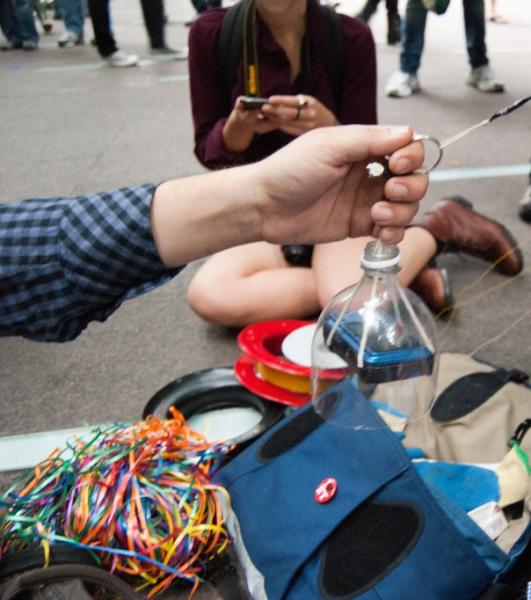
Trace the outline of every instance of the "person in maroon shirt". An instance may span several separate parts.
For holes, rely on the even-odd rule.
[[[268,97],[270,102],[262,111],[244,111],[237,98],[244,93],[243,71],[240,67],[229,97],[220,68],[218,41],[222,22],[226,13],[226,9],[210,9],[195,22],[189,33],[189,66],[191,101],[195,133],[195,153],[200,162],[208,168],[218,168],[236,164],[254,162],[267,156],[303,132],[317,127],[338,124],[375,124],[377,120],[376,103],[376,65],[375,46],[370,30],[362,21],[341,15],[343,62],[341,92],[336,100],[326,68],[320,20],[321,16],[316,0],[257,0],[256,44],[258,51],[260,96]],[[305,94],[307,105],[294,124],[298,103],[297,94]],[[307,51],[300,53],[305,35]],[[310,65],[301,64],[301,53]]]
[[[251,48],[256,48],[258,84],[253,92],[268,99],[260,109],[246,110],[241,95],[249,91],[249,77],[244,81],[244,68],[237,68],[232,89],[228,90],[219,55],[220,32],[226,9],[210,9],[192,25],[189,37],[189,65],[191,100],[195,134],[195,155],[204,166],[213,169],[260,160],[309,130],[341,124],[375,124],[377,119],[375,46],[369,27],[360,20],[341,15],[343,64],[340,93],[333,89],[332,78],[327,71],[323,38],[323,17],[316,0],[251,0],[257,12]],[[188,289],[188,301],[191,308],[208,321],[228,326],[240,327],[256,321],[279,318],[303,318],[317,313],[335,293],[355,282],[360,276],[359,258],[369,238],[357,238],[316,246],[308,252],[298,253],[299,247],[282,247],[262,242],[237,247],[215,254],[197,272]],[[401,246],[401,282],[420,292],[432,309],[439,311],[449,306],[452,300],[445,272],[427,264],[441,246],[431,229],[458,209],[455,203],[447,203],[427,225],[408,228]],[[455,247],[465,251],[470,250],[462,240],[452,238]],[[445,231],[444,235],[452,237],[455,232]]]

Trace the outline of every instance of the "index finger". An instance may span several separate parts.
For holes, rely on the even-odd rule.
[[[274,95],[269,98],[269,102],[271,105],[278,106],[282,105],[287,106],[294,107],[298,107],[299,103],[298,97],[294,95]]]

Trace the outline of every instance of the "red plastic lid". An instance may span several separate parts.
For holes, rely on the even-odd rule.
[[[311,374],[311,368],[294,363],[283,356],[281,348],[284,338],[294,330],[312,323],[312,321],[294,320],[274,320],[259,322],[248,326],[241,331],[237,338],[238,344],[242,351],[256,361],[274,369],[291,374],[309,378]]]
[[[281,372],[311,379],[311,367],[300,365],[284,357],[282,353],[282,343],[287,336],[297,329],[314,323],[313,321],[293,320],[274,320],[259,322],[244,328],[238,336],[237,341],[239,346],[246,355],[266,366]],[[330,369],[321,371],[321,378],[335,380],[344,377],[344,369]]]
[[[234,366],[235,375],[242,385],[254,393],[269,400],[297,407],[304,405],[309,401],[310,395],[290,391],[275,385],[263,379],[257,374],[255,366],[257,361],[247,355],[242,355],[236,362]]]

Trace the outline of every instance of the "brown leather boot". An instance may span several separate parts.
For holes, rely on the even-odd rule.
[[[433,262],[423,269],[411,283],[409,287],[413,290],[436,315],[445,316],[449,315],[453,307],[454,301],[450,281],[448,275],[447,270],[443,268],[439,269]]]
[[[472,204],[460,196],[455,196],[443,200],[432,208],[414,224],[424,228],[432,234],[437,242],[439,252],[460,252],[480,258],[490,263],[497,262],[496,269],[507,275],[516,275],[523,269],[523,258],[516,241],[508,230],[501,224],[474,211]]]

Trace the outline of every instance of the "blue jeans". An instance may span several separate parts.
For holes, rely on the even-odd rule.
[[[82,37],[85,15],[84,0],[58,0],[58,6],[65,25],[66,30],[73,33],[78,37]]]
[[[424,7],[421,0],[408,0],[406,10],[405,17],[402,21],[402,38],[400,58],[400,71],[414,75],[420,66],[421,58],[423,50],[427,11]],[[470,66],[474,68],[488,64],[488,60],[485,41],[485,27],[484,0],[463,0],[464,18],[467,50]]]
[[[191,0],[192,3],[197,13],[201,14],[210,8],[219,7],[221,6],[221,0]]]
[[[35,24],[32,0],[0,0],[0,25],[6,38],[15,46],[19,46],[26,41],[38,43],[39,37]]]

